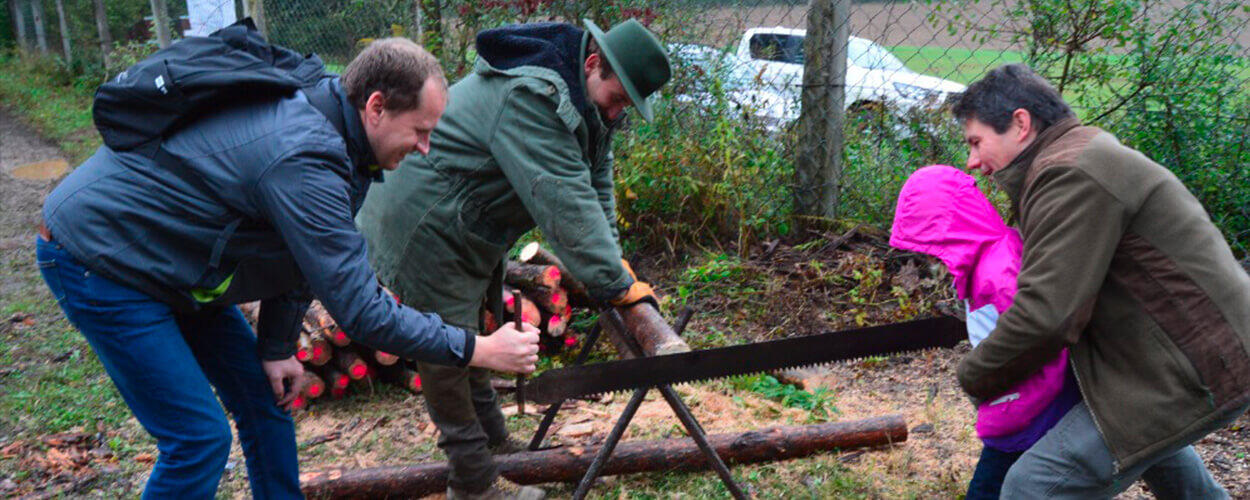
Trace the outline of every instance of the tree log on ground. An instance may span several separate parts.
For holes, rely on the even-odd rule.
[[[730,464],[744,464],[775,461],[802,457],[825,451],[880,446],[906,441],[908,432],[902,415],[893,414],[856,421],[769,428],[741,433],[709,435],[708,439],[719,455]],[[407,466],[382,467],[354,470],[340,468],[305,474],[302,480],[302,492],[309,498],[325,499],[420,497],[445,491],[449,467],[445,462]],[[603,476],[663,471],[687,471],[706,470],[708,465],[704,456],[689,437],[664,440],[620,443],[603,470]],[[567,447],[495,457],[502,476],[521,484],[573,482],[581,478],[596,454],[597,447]]]

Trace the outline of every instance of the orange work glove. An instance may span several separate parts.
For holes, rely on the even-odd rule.
[[[638,280],[637,276],[632,267],[626,259],[622,258],[621,263],[623,267],[627,273],[634,281]]]
[[[659,308],[658,299],[651,286],[647,283],[638,280],[628,261],[621,259],[622,265],[634,282],[626,291],[610,302],[615,306],[622,306],[633,305],[645,301],[650,303],[658,310]]]

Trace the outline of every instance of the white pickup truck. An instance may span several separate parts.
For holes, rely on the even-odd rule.
[[[734,101],[748,107],[771,128],[779,128],[798,119],[804,67],[804,45],[806,30],[777,27],[768,28],[758,27],[746,30],[734,51],[725,53],[709,47],[685,44],[671,46],[675,57],[711,69],[707,72],[725,79]],[[951,94],[964,91],[966,87],[959,83],[913,72],[885,48],[866,39],[848,37],[845,106],[851,110],[860,110],[933,108],[944,102]]]

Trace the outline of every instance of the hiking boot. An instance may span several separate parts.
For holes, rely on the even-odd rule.
[[[527,451],[528,447],[527,443],[523,443],[515,438],[507,437],[503,442],[489,446],[489,450],[492,455],[504,455],[526,451]]]
[[[539,488],[528,486],[521,486],[500,476],[491,487],[484,491],[476,493],[472,493],[457,489],[449,486],[446,493],[447,500],[541,500],[545,498],[545,491]]]

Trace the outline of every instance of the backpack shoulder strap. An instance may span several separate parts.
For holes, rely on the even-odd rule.
[[[304,93],[311,105],[327,118],[327,119],[345,141],[347,138],[345,119],[341,105],[331,89],[327,87],[322,87],[308,86],[303,89]]]

